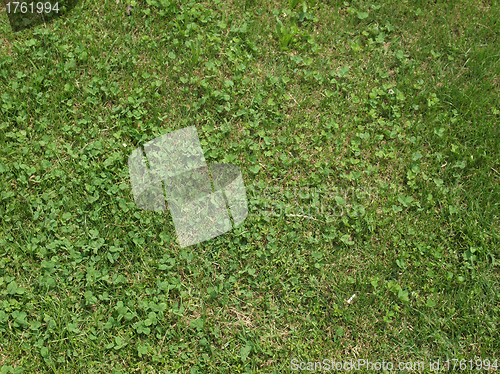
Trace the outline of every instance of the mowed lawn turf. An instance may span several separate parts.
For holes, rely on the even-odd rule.
[[[307,368],[326,371],[325,363],[353,361],[404,363],[407,372],[433,372],[429,364],[438,360],[452,372],[498,371],[500,364],[499,322],[500,200],[500,2],[493,0],[284,1],[280,0],[184,1],[150,0],[125,2],[81,0],[69,13],[46,24],[13,33],[4,7],[0,22],[0,373],[285,373]],[[249,216],[239,227],[219,237],[181,249],[170,214],[137,209],[131,190],[127,160],[134,149],[159,136],[189,126],[196,126],[207,163],[232,163],[241,169],[248,199]],[[374,372],[377,368],[361,366],[357,372]]]

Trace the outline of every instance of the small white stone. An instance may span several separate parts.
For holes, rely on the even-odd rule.
[[[347,301],[348,304],[350,304],[354,298],[355,298],[356,294],[353,294]]]

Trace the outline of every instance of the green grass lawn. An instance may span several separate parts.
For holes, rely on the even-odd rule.
[[[138,0],[130,16],[125,16],[125,2],[81,0],[68,15],[14,34],[2,9],[0,22],[0,373],[295,373],[293,362],[343,361],[365,359],[374,362],[425,362],[426,373],[432,360],[466,360],[467,368],[446,371],[476,372],[478,362],[496,372],[500,367],[499,321],[500,317],[500,2],[493,0],[284,1],[280,0],[188,1]],[[238,228],[211,240],[180,249],[170,214],[137,209],[132,196],[127,161],[132,150],[160,135],[192,125],[196,126],[207,162],[228,162],[241,168],[249,204],[249,216]]]

